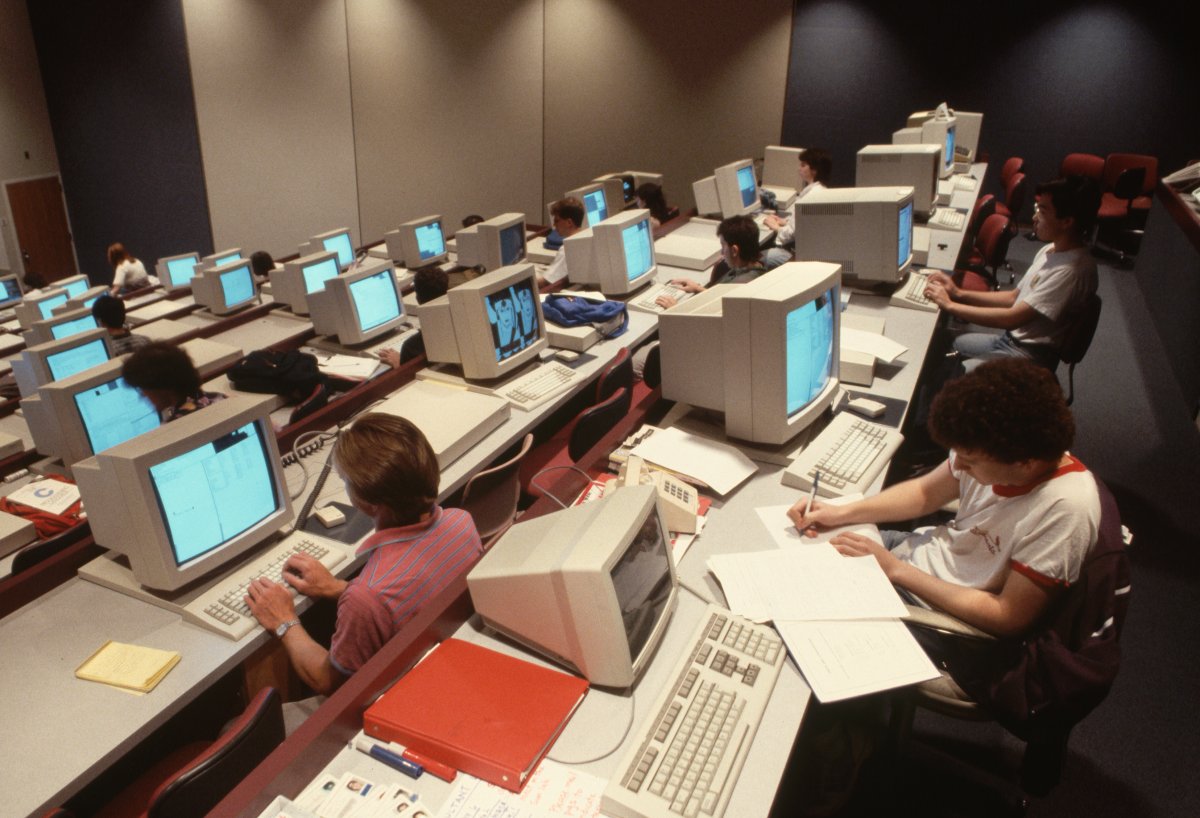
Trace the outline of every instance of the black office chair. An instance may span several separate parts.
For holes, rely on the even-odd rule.
[[[1070,324],[1060,346],[1059,357],[1061,362],[1068,364],[1068,387],[1067,404],[1071,405],[1073,401],[1073,375],[1075,367],[1086,355],[1096,331],[1102,307],[1102,300],[1098,294],[1093,293],[1086,300]]]

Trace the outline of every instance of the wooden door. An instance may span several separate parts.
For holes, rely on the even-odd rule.
[[[75,274],[78,269],[67,217],[60,180],[56,175],[36,179],[10,182],[5,185],[18,243],[18,252],[27,279],[34,282],[39,278],[47,283]]]

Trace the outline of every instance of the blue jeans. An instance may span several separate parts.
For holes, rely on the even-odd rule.
[[[964,358],[963,367],[968,373],[985,360],[997,358],[1010,357],[1025,358],[1054,371],[1058,363],[1058,351],[1052,347],[1045,345],[1020,345],[1006,332],[998,334],[973,332],[960,335],[954,340],[954,349]]]

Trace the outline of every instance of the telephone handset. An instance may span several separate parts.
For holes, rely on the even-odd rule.
[[[658,503],[669,531],[692,534],[696,532],[698,508],[698,494],[695,488],[669,474],[658,469],[647,467],[640,456],[630,455],[620,469],[618,476],[605,485],[605,494],[620,487],[644,484],[653,484],[657,487]]]

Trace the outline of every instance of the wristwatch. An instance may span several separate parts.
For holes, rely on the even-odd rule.
[[[282,638],[291,627],[301,624],[298,619],[292,619],[278,625],[274,631],[275,637]]]

